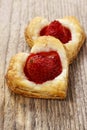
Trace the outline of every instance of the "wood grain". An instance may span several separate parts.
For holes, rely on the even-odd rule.
[[[23,52],[21,51],[29,52],[29,49],[30,50],[26,44],[24,37],[24,30],[27,24],[33,17],[38,16],[43,16],[49,19],[49,20],[53,20],[57,18],[60,18],[67,15],[73,15],[77,17],[80,21],[84,28],[87,35],[87,0],[66,0],[49,0],[51,1],[45,0],[7,0],[0,0],[0,62],[0,116],[0,130],[87,130],[87,42],[85,42],[77,58],[70,67],[69,76],[69,84],[68,95],[66,99],[62,101],[58,100],[53,100],[35,99],[25,98],[21,96],[15,94],[10,91],[7,86],[4,78],[9,62],[10,58],[18,52]]]

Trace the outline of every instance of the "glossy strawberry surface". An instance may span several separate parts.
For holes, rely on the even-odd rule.
[[[54,79],[54,78],[60,74],[61,74],[62,70],[62,66],[60,58],[57,52],[55,51],[51,51],[49,52],[42,52],[34,54],[29,55],[29,57],[28,57],[24,68],[24,72],[26,76],[29,80],[34,82],[38,84],[40,84],[46,81]]]

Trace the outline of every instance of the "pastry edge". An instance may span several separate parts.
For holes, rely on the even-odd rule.
[[[10,83],[7,82],[7,84],[10,90],[16,94],[21,95],[28,98],[36,98],[40,99],[38,98],[43,99],[65,99],[67,96],[67,89],[66,92],[62,91],[59,91],[57,95],[58,96],[53,96],[49,95],[51,96],[47,95],[42,95],[39,93],[31,93],[33,92],[30,93],[29,91],[27,92],[21,89],[17,86],[16,85],[14,89],[12,88]],[[6,75],[6,79],[7,81],[7,77]]]
[[[65,91],[62,90],[58,91],[56,96],[54,95],[44,95],[46,94],[43,95],[39,93],[35,92],[37,93],[30,91],[27,90],[27,91],[23,89],[21,89],[19,88],[23,86],[12,84],[10,81],[10,77],[9,79],[8,74],[6,74],[5,79],[6,77],[6,82],[9,89],[16,94],[17,94],[21,95],[25,97],[36,98],[49,99],[65,99],[67,96],[68,83],[67,81],[67,85],[65,86],[67,86]],[[7,73],[8,73],[8,72],[7,71]],[[13,86],[14,86],[14,87],[13,88]]]

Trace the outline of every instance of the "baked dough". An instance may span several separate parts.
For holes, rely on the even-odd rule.
[[[24,73],[23,69],[26,62],[27,58],[29,55],[28,53],[21,53],[17,54],[11,58],[11,59],[6,76],[6,80],[9,87],[12,91],[16,93],[21,94],[28,97],[42,98],[49,99],[63,99],[65,98],[67,94],[68,76],[68,62],[65,50],[61,42],[58,40],[52,37],[48,36],[49,37],[44,36],[42,37],[41,37],[36,40],[35,39],[35,44],[32,48],[30,53],[35,53],[45,51],[43,52],[48,52],[52,50],[57,51],[59,55],[61,60],[62,66],[62,70],[61,74],[57,76],[57,77],[52,80],[47,81],[41,84],[37,84],[33,82],[28,80]]]
[[[70,64],[73,60],[74,59],[75,59],[81,47],[84,42],[85,38],[85,34],[83,29],[77,19],[73,16],[69,16],[65,17],[61,19],[55,19],[58,20],[61,24],[70,29],[72,37],[72,38],[68,43],[64,44],[63,45],[66,51],[69,63]],[[29,24],[25,30],[25,38],[30,47],[31,47],[36,43],[33,41],[39,37],[41,37],[40,34],[39,35],[41,29],[46,26],[50,24],[49,23],[46,19],[39,17],[37,17],[33,19]]]

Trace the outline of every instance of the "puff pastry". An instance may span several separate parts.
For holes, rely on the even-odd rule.
[[[69,63],[71,63],[72,62],[74,58],[76,58],[77,55],[81,47],[84,42],[85,38],[85,34],[83,29],[77,19],[73,16],[69,16],[65,17],[61,19],[56,19],[56,21],[59,21],[63,26],[68,28],[69,29],[71,33],[71,37],[72,37],[70,41],[68,43],[64,44],[63,45],[66,51]],[[39,36],[40,38],[40,32],[42,28],[48,25],[49,25],[49,23],[47,19],[41,17],[37,17],[33,19],[26,28],[25,31],[25,38],[30,47],[31,47],[35,44],[34,40],[38,38]]]
[[[35,43],[35,44],[32,48],[30,54],[26,53],[21,53],[17,54],[11,58],[11,59],[6,76],[6,80],[9,87],[12,91],[16,93],[21,94],[28,97],[42,98],[49,99],[64,99],[66,97],[67,93],[68,75],[68,62],[65,50],[61,42],[58,40],[50,36],[46,37],[47,36],[43,36],[34,41]],[[62,70],[61,74],[57,76],[52,80],[47,81],[42,83],[43,84],[36,84],[35,82],[31,81],[25,76],[24,69],[25,64],[28,57],[31,53],[35,53],[35,54],[39,52],[48,52],[50,51],[55,51],[59,54],[61,61],[62,66]]]

